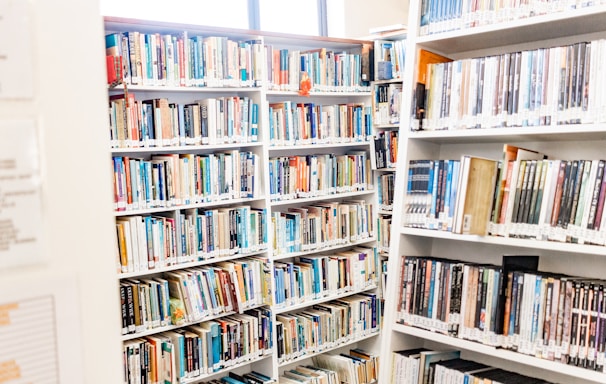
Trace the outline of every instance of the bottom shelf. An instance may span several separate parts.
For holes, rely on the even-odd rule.
[[[351,345],[352,345],[364,340],[380,335],[380,331],[377,331],[361,337],[355,338],[339,343],[316,352],[309,352],[288,360],[284,360],[279,362],[278,366],[282,367],[303,361],[303,360],[311,358],[318,355],[327,353],[331,351]]]
[[[392,331],[449,346],[459,349],[483,355],[530,366],[534,368],[569,376],[578,380],[589,381],[599,383],[606,383],[606,373],[598,372],[553,361],[541,359],[531,356],[507,350],[457,338],[421,329],[400,324],[393,324]]]
[[[207,379],[216,377],[222,375],[226,375],[231,371],[240,367],[247,366],[265,359],[269,358],[273,355],[270,351],[266,351],[266,354],[261,355],[256,358],[248,360],[223,368],[219,371],[207,374],[203,374],[193,377],[181,379],[180,383],[185,384],[191,384],[199,382]]]

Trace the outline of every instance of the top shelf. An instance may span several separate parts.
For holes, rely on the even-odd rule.
[[[236,39],[246,40],[255,39],[262,39],[265,43],[288,46],[292,48],[309,49],[317,48],[319,46],[330,49],[348,49],[355,45],[369,45],[373,44],[370,40],[364,40],[291,34],[265,31],[230,28],[206,26],[191,24],[165,22],[126,18],[112,17],[104,17],[105,31],[125,31],[134,30],[147,33],[179,33],[185,30],[191,33],[197,33],[210,36],[224,36]]]
[[[569,125],[536,126],[528,127],[489,128],[477,129],[445,130],[409,131],[408,134],[410,139],[432,142],[438,144],[442,144],[467,143],[471,142],[478,143],[490,143],[506,141],[511,142],[558,141],[563,141],[602,140],[606,140],[606,127],[602,124],[573,124]]]
[[[573,9],[561,12],[525,18],[510,22],[499,23],[447,32],[420,36],[416,40],[418,45],[430,50],[439,52],[447,56],[463,52],[479,50],[500,46],[514,45],[558,38],[601,32],[605,30],[606,6],[593,6],[580,9]]]

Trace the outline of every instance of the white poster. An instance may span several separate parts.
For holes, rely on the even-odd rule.
[[[0,280],[0,384],[32,384],[36,383],[55,384],[83,383],[81,353],[80,319],[76,280],[68,275],[52,277],[38,276],[10,282]]]
[[[33,95],[33,78],[31,21],[28,10],[29,2],[22,0],[0,0],[0,99],[31,99]]]
[[[42,244],[41,182],[37,133],[35,120],[0,120],[0,269],[12,266],[36,263],[43,259]]]

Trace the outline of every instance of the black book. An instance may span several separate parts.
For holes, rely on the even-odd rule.
[[[495,334],[502,334],[503,330],[505,309],[506,296],[506,288],[508,284],[508,277],[512,271],[530,271],[535,272],[538,270],[539,256],[531,255],[503,255],[502,260],[502,271],[501,275],[504,276],[501,282],[499,294],[499,302],[498,300]],[[511,299],[513,306],[513,296]]]
[[[566,172],[564,182],[562,188],[562,200],[560,205],[560,209],[558,217],[557,226],[561,227],[566,228],[570,214],[571,207],[574,188],[575,188],[576,177],[579,166],[579,160],[570,161],[570,167],[566,166]]]

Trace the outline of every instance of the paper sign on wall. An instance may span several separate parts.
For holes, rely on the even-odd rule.
[[[83,383],[80,317],[80,312],[77,281],[73,275],[59,273],[55,275],[37,275],[33,277],[24,276],[17,280],[7,281],[0,278],[0,339],[1,343],[0,354],[0,383],[7,384],[43,383],[52,384]]]
[[[33,75],[31,31],[31,24],[27,1],[19,0],[0,0],[0,99],[27,99],[33,97]]]
[[[30,299],[0,303],[0,340],[3,340],[3,347],[0,351],[0,382],[33,383],[43,379],[45,383],[53,384],[58,382],[57,340],[55,318],[55,310],[53,297],[49,295]]]
[[[43,255],[41,243],[42,239],[41,184],[38,143],[35,120],[0,120],[0,269],[11,266],[36,263],[42,260]]]

